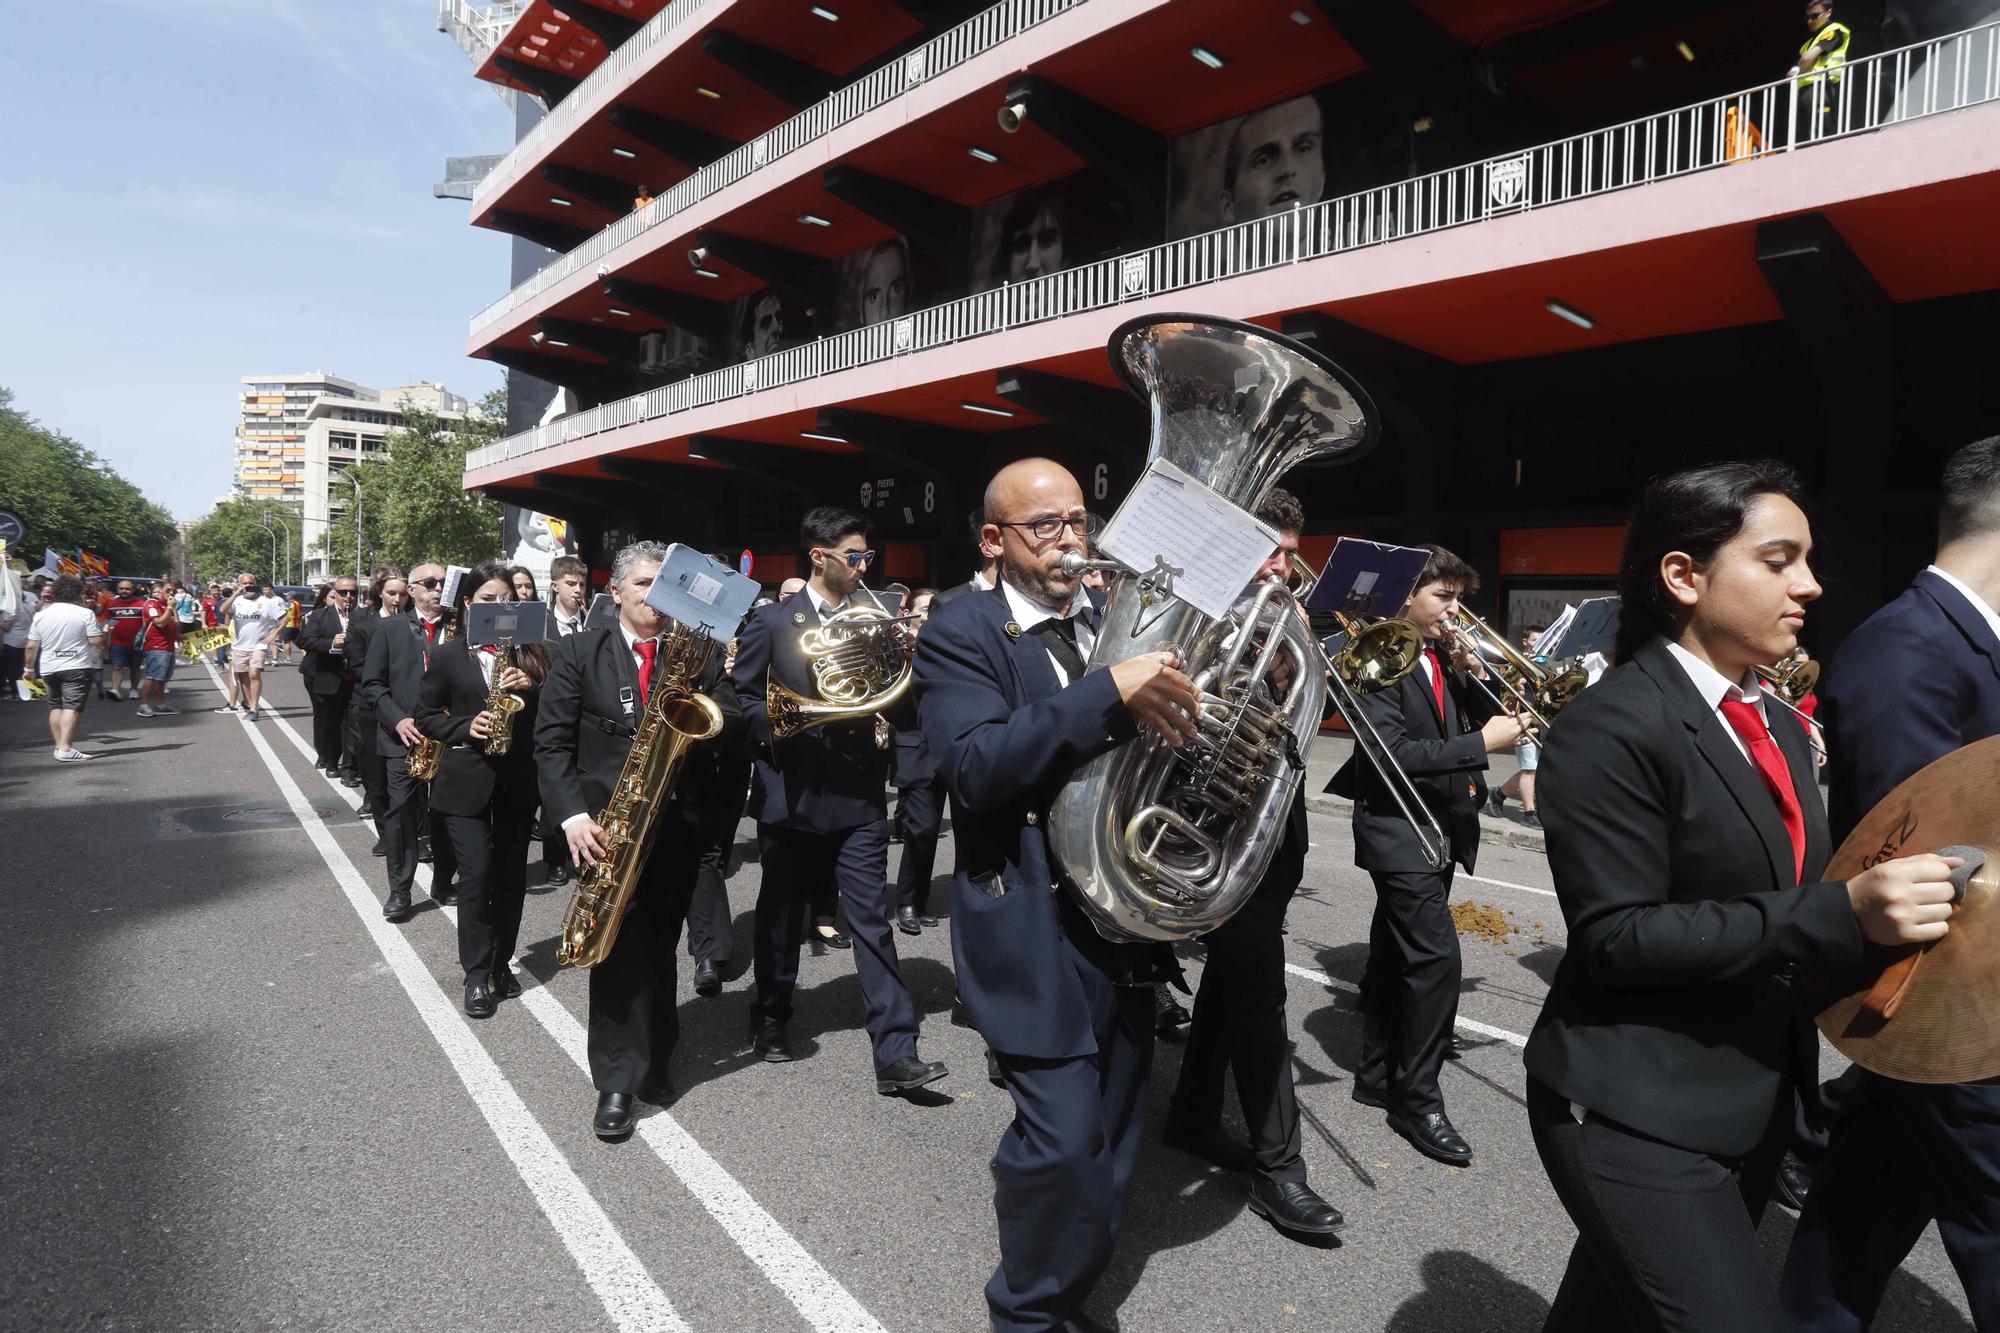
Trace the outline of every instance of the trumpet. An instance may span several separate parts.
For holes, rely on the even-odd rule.
[[[1373,765],[1434,870],[1442,870],[1450,864],[1449,845],[1444,831],[1406,771],[1398,764],[1360,705],[1359,696],[1392,687],[1414,670],[1423,653],[1422,635],[1410,621],[1392,618],[1369,621],[1336,612],[1334,617],[1349,638],[1338,653],[1330,653],[1316,637],[1312,638],[1329,672],[1329,696],[1347,726],[1357,748]],[[1317,575],[1295,554],[1291,560],[1300,611],[1317,582]]]
[[[1455,620],[1447,622],[1447,632],[1457,649],[1483,662],[1498,681],[1508,698],[1504,701],[1477,675],[1470,678],[1503,711],[1525,717],[1537,741],[1546,735],[1554,716],[1588,686],[1589,674],[1579,663],[1540,664],[1527,657],[1468,609],[1461,607]]]
[[[1753,670],[1765,694],[1798,717],[1805,725],[1808,742],[1814,750],[1824,756],[1825,752],[1817,722],[1798,705],[1816,688],[1820,672],[1818,663],[1808,658],[1790,657],[1775,666],[1754,666]]]

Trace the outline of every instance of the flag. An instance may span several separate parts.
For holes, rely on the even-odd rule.
[[[44,557],[45,568],[51,569],[59,575],[79,575],[82,569],[74,559],[50,549],[45,548]]]
[[[88,573],[101,577],[109,577],[109,565],[108,558],[100,556],[86,548],[78,548],[78,562]]]

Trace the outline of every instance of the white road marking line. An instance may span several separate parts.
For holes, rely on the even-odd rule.
[[[1285,967],[1289,973],[1333,990],[1351,994],[1359,994],[1358,986],[1333,976],[1320,969],[1307,967],[1287,961]],[[1478,1035],[1505,1042],[1516,1047],[1525,1047],[1527,1040],[1525,1036],[1458,1015],[1455,1019],[1456,1026]]]
[[[639,1120],[637,1134],[818,1333],[887,1333],[883,1326],[665,1110],[659,1110]],[[531,976],[525,978],[521,1002],[589,1079],[585,1026]],[[282,717],[270,715],[306,760],[315,758],[312,748]],[[328,778],[333,790],[357,810],[362,798]],[[430,866],[418,867],[426,891],[430,885]],[[456,909],[440,908],[455,929]]]
[[[1460,870],[1455,876],[1455,880],[1463,880],[1511,889],[1541,896],[1552,897],[1558,896],[1554,890],[1541,888],[1508,881],[1488,878]]]
[[[687,1325],[461,1017],[402,933],[383,919],[370,889],[254,724],[239,717],[238,723],[258,752],[277,787],[491,1129],[616,1326],[622,1330],[687,1332]]]

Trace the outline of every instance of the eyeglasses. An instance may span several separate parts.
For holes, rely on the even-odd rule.
[[[444,579],[436,577],[413,580],[409,581],[410,586],[422,586],[431,590],[439,590],[443,585]]]
[[[1047,516],[1025,521],[997,523],[1002,528],[1015,527],[1028,529],[1036,540],[1045,542],[1055,540],[1066,528],[1088,539],[1096,536],[1103,529],[1103,519],[1094,512],[1071,516]]]
[[[878,553],[872,550],[843,552],[829,548],[817,548],[827,555],[842,557],[851,569],[860,569],[872,565]]]
[[[355,595],[356,589],[352,588],[336,588],[331,590],[333,595],[344,596],[351,596]]]

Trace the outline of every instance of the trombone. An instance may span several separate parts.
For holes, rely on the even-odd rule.
[[[1790,657],[1776,666],[1754,666],[1753,670],[1765,695],[1796,715],[1804,723],[1809,744],[1823,759],[1826,754],[1819,726],[1813,717],[1797,705],[1815,689],[1820,673],[1818,662],[1802,657]]]
[[[1432,869],[1442,872],[1450,863],[1449,845],[1444,830],[1407,773],[1400,767],[1361,706],[1359,695],[1374,693],[1397,684],[1415,668],[1423,652],[1421,633],[1407,620],[1385,618],[1370,622],[1336,612],[1334,616],[1349,639],[1337,654],[1330,653],[1316,635],[1309,635],[1329,672],[1329,698],[1340,713],[1361,753],[1370,761],[1417,838]],[[1294,576],[1302,585],[1293,593],[1300,615],[1306,615],[1303,604],[1317,582],[1317,575],[1294,553],[1290,559]]]
[[[1508,697],[1504,702],[1479,675],[1469,677],[1502,712],[1525,716],[1537,742],[1545,738],[1553,716],[1582,692],[1589,683],[1588,673],[1581,665],[1538,664],[1510,644],[1468,608],[1460,607],[1455,620],[1447,621],[1447,631],[1456,647],[1488,666]]]

